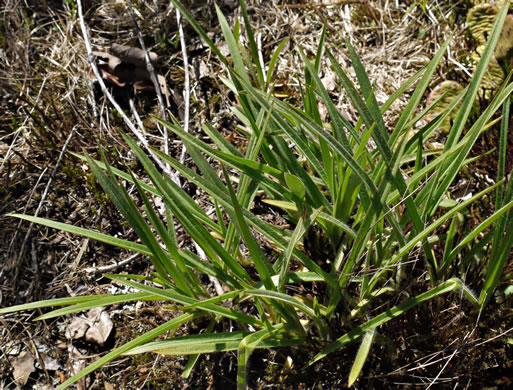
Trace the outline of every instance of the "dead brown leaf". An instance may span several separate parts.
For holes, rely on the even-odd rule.
[[[9,357],[9,360],[14,369],[13,374],[14,379],[15,383],[19,386],[24,386],[27,382],[31,373],[35,371],[34,362],[35,364],[35,359],[31,353],[27,351],[23,351],[19,356],[15,357]]]
[[[137,67],[145,67],[146,65],[144,51],[141,49],[113,43],[109,49],[109,52],[114,56],[118,58],[123,62],[134,65]],[[158,58],[157,54],[153,52],[148,52],[151,62],[155,62]]]
[[[89,311],[86,318],[80,317],[75,317],[68,327],[65,334],[68,339],[83,339],[86,341],[102,345],[106,342],[113,328],[113,323],[108,313],[102,308],[96,308]]]
[[[103,345],[108,338],[113,328],[113,323],[108,313],[101,308],[96,308],[89,311],[88,316],[89,320],[94,324],[87,331],[85,335],[85,341],[92,342],[101,345]]]
[[[325,75],[321,80],[322,83],[325,88],[328,92],[332,92],[335,90],[336,86],[336,74],[333,72],[328,70]]]
[[[85,358],[87,357],[81,353],[76,347],[70,345],[68,350],[69,350],[70,361],[71,365],[71,375],[74,375],[81,371],[87,365]],[[78,381],[76,386],[78,390],[87,390],[88,378],[82,378]]]
[[[140,49],[113,43],[109,49],[109,52],[99,51],[94,51],[97,65],[103,79],[109,83],[119,87],[124,87],[130,84],[134,89],[142,91],[154,91],[155,87],[151,79],[151,74],[148,72],[145,61],[144,51]],[[169,93],[165,77],[157,73],[157,79],[161,90],[166,100],[167,105],[169,106]],[[157,53],[149,52],[150,60],[154,63],[158,58]],[[92,80],[96,78],[91,68],[89,70],[89,76]]]

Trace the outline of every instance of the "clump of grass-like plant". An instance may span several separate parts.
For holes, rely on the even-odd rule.
[[[358,82],[354,84],[324,45],[324,33],[313,62],[300,50],[306,68],[301,109],[272,96],[272,72],[283,43],[271,58],[266,72],[260,62],[244,1],[241,6],[249,47],[240,46],[240,25],[232,32],[221,12],[217,9],[220,24],[230,50],[231,62],[224,57],[182,4],[172,1],[225,65],[230,75],[224,80],[241,102],[232,109],[248,130],[248,148],[243,154],[210,125],[203,127],[213,143],[208,144],[185,132],[178,124],[156,119],[182,139],[198,169],[198,173],[156,149],[154,153],[213,199],[217,218],[212,220],[176,183],[159,171],[141,148],[129,136],[122,135],[144,168],[152,184],[147,184],[130,173],[111,168],[104,157],[100,162],[84,156],[102,187],[140,238],[139,244],[57,222],[23,215],[16,216],[148,255],[156,269],[152,278],[133,275],[105,275],[113,280],[134,288],[137,293],[55,299],[2,309],[0,313],[54,306],[65,306],[37,318],[44,319],[112,304],[136,300],[160,300],[182,314],[101,357],[58,387],[64,388],[122,354],[151,352],[169,355],[191,355],[183,375],[189,375],[201,354],[233,350],[238,352],[238,387],[246,388],[246,363],[253,350],[304,344],[314,340],[324,346],[311,361],[311,365],[356,339],[362,342],[349,377],[349,385],[357,379],[380,326],[423,302],[461,288],[474,305],[483,308],[491,298],[513,243],[513,221],[508,211],[513,205],[513,185],[504,186],[504,162],[509,101],[513,86],[506,83],[466,133],[462,133],[508,9],[502,8],[470,85],[462,92],[446,110],[410,137],[406,136],[430,110],[418,111],[432,76],[448,44],[442,46],[431,62],[379,107],[371,83],[353,47],[347,45]],[[501,156],[497,183],[461,202],[450,199],[450,188],[461,169],[470,162],[468,155],[478,137],[502,106],[504,114],[502,121]],[[349,123],[337,110],[318,76],[322,58],[326,55],[360,117],[356,124]],[[470,232],[457,229],[459,220],[471,203],[496,192],[496,210]],[[486,273],[480,295],[475,297],[463,281],[464,265],[488,245],[491,249],[485,265]],[[291,232],[264,222],[250,211],[256,195],[266,197],[266,202],[283,209],[295,229]],[[408,298],[400,296],[409,261],[414,256],[421,259],[428,274],[417,283],[426,290]],[[426,152],[422,144],[462,100],[443,150],[438,153]],[[395,99],[417,81],[416,89],[393,129],[386,126],[382,116]],[[201,316],[210,320],[202,334],[153,341],[163,334]],[[205,254],[179,248],[173,222],[175,218]],[[312,236],[322,235],[332,250],[322,253],[324,259],[300,250]],[[289,286],[315,282],[322,293],[311,297],[291,295]],[[275,262],[266,256],[252,230],[271,243],[281,253]],[[145,207],[140,211],[119,180],[134,184]],[[392,294],[399,303],[376,314],[373,304]],[[218,281],[224,289],[215,293],[203,282],[202,274]],[[166,208],[163,218],[155,210],[150,197],[161,198]],[[323,123],[316,102],[321,101],[328,109],[330,123]],[[222,179],[204,156],[217,160],[222,167]],[[443,236],[438,229],[448,224]],[[377,147],[369,148],[371,138]]]

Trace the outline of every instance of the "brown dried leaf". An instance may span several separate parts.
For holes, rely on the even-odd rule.
[[[113,43],[110,48],[109,52],[120,59],[123,62],[131,64],[139,67],[143,67],[146,65],[144,51],[140,49]],[[157,54],[153,52],[148,52],[151,62],[155,62],[158,58]]]
[[[71,375],[74,375],[81,371],[87,365],[85,358],[87,357],[81,353],[75,346],[70,345],[68,350],[69,352],[69,358],[71,365]],[[87,383],[87,378],[82,378],[77,382],[76,386],[78,390],[85,390],[88,388]]]
[[[121,81],[119,77],[113,73],[112,73],[105,69],[100,65],[99,68],[103,78],[108,82],[112,83],[120,87],[124,87],[126,84],[126,82]]]
[[[145,91],[155,91],[155,86],[151,80],[151,76],[146,67],[144,56],[144,51],[140,49],[116,44],[112,44],[108,53],[99,51],[92,52],[96,57],[97,65],[101,73],[102,77],[105,81],[120,87],[124,87],[128,84],[133,86],[136,90]],[[157,73],[157,79],[168,106],[170,95],[165,78],[161,75]],[[157,56],[155,53],[149,52],[151,61],[157,61]],[[94,73],[89,68],[89,78],[95,79]]]
[[[90,310],[87,315],[87,318],[78,317],[74,318],[66,331],[66,337],[69,339],[85,339],[86,341],[98,344],[103,345],[108,338],[113,328],[113,323],[108,313],[102,308],[96,308]]]
[[[85,340],[89,342],[93,342],[102,346],[108,338],[113,328],[113,323],[108,313],[102,310],[104,308],[96,308],[89,311],[88,317],[92,325],[87,331],[85,335]]]
[[[70,324],[66,330],[65,334],[66,338],[74,340],[75,339],[80,339],[84,337],[91,324],[89,320],[84,318],[79,317],[75,317]]]
[[[130,84],[134,84],[140,82],[147,82],[153,85],[151,82],[151,78],[146,68],[136,67],[134,65],[123,62],[116,67],[114,74],[122,82]]]
[[[31,353],[27,351],[23,351],[18,357],[9,357],[9,360],[13,367],[14,368],[13,375],[15,383],[19,386],[23,386],[26,384],[31,373],[35,371],[34,364],[35,360]]]
[[[118,65],[122,63],[121,59],[111,54],[106,52],[94,51],[93,53],[96,57],[98,65],[98,66],[102,66],[110,72],[114,72],[114,71]]]

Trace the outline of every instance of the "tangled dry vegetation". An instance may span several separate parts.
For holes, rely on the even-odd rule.
[[[2,307],[25,302],[119,288],[102,277],[102,272],[111,271],[150,275],[149,261],[89,240],[4,216],[10,212],[22,212],[93,229],[123,238],[134,238],[134,233],[121,219],[96,183],[89,169],[68,151],[83,152],[97,157],[100,145],[120,167],[136,164],[117,132],[126,126],[89,76],[87,56],[74,1],[51,1],[5,0],[2,5],[0,31],[1,96],[0,101],[0,254],[0,303]],[[254,29],[258,34],[264,59],[287,37],[291,38],[276,68],[276,92],[293,101],[297,96],[302,64],[294,47],[298,44],[313,54],[326,19],[328,43],[341,65],[351,68],[342,43],[347,39],[355,46],[375,85],[376,98],[381,103],[407,79],[428,62],[441,43],[454,33],[449,54],[432,85],[447,79],[465,79],[463,51],[469,48],[463,28],[466,2],[435,1],[427,13],[410,1],[329,2],[247,1]],[[383,332],[395,333],[402,350],[392,351],[395,361],[391,361],[385,344],[373,351],[358,386],[367,388],[435,384],[439,385],[479,387],[503,376],[512,360],[511,350],[493,338],[505,330],[505,318],[495,318],[493,308],[477,326],[473,317],[464,313],[461,300],[448,307],[425,306],[387,325]],[[169,318],[171,312],[143,304],[108,308],[115,332],[103,343],[67,340],[71,317],[32,323],[35,313],[25,312],[0,318],[0,388],[14,388],[13,370],[29,361],[24,382],[39,389],[54,387],[87,361]],[[236,122],[229,110],[231,95],[218,79],[223,70],[190,27],[185,26],[190,82],[187,86],[175,10],[167,1],[135,1],[134,10],[148,49],[158,54],[157,70],[166,77],[174,115],[183,117],[183,90],[189,86],[191,94],[189,130],[203,138],[200,127],[206,121],[223,130],[226,137],[239,147],[244,149],[244,137],[234,129]],[[145,355],[117,360],[80,384],[81,388],[215,388],[234,385],[236,371],[233,354],[218,354],[205,357],[188,380],[180,376],[186,360]],[[341,388],[356,351],[352,346],[315,367],[315,373],[299,370],[313,351],[260,351],[253,356],[248,375],[252,388]],[[103,50],[114,44],[139,46],[134,26],[125,1],[86,0],[85,18],[94,50]],[[153,92],[116,91],[116,99],[134,120],[137,112],[145,127],[149,143],[163,148],[163,136],[148,116],[160,112]],[[189,9],[224,51],[220,30],[210,1],[189,1]],[[232,26],[240,15],[236,1],[219,1]],[[322,78],[328,90],[336,96],[338,88],[328,66],[323,66]],[[338,94],[338,106],[353,123],[358,118],[342,93]],[[395,104],[387,119],[392,123],[408,100],[407,95]],[[169,153],[178,157],[183,150],[180,141],[169,141]],[[183,184],[201,205],[204,199],[194,186]],[[294,367],[284,364],[293,353]],[[454,347],[466,339],[467,349]],[[438,319],[426,327],[424,318]],[[190,245],[185,236],[180,245]]]

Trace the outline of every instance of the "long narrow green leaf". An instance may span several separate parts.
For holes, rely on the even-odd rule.
[[[402,257],[406,255],[419,243],[426,239],[433,231],[455,215],[460,212],[467,207],[476,200],[495,189],[502,181],[487,188],[465,201],[452,208],[452,209],[441,217],[436,220],[431,224],[425,228],[422,232],[418,233],[415,237],[411,238],[405,246],[399,249],[399,251],[388,263],[388,265],[392,265],[399,261]]]
[[[234,63],[235,70],[243,79],[249,83],[249,78],[246,71],[237,43],[233,34],[228,25],[226,19],[217,5],[218,4],[214,4],[218,19],[220,25]]]
[[[385,170],[385,176],[389,184],[383,182],[379,188],[383,203],[387,197],[393,183],[401,194],[405,195],[406,212],[409,216],[414,225],[415,231],[421,231],[424,226],[413,200],[407,195],[408,189],[402,174],[399,170],[400,161],[404,150],[404,140],[393,154],[389,147],[387,131],[377,102],[373,94],[371,85],[364,68],[352,46],[348,44],[352,62],[365,98],[370,100],[370,106],[368,110],[366,105],[360,97],[349,79],[333,57],[329,57],[332,63],[343,83],[346,90],[350,96],[353,103],[358,110],[368,128],[372,127],[376,122],[376,129],[372,134],[382,158],[382,160],[376,169],[376,174],[381,170]],[[424,244],[428,261],[433,265],[434,261],[428,244]],[[365,220],[362,231],[366,232],[372,222],[372,215],[369,215]],[[400,232],[393,220],[389,218],[399,241],[401,241],[402,237]],[[352,250],[352,263],[360,254],[364,246],[360,246],[360,250]],[[426,88],[427,82],[419,86],[417,90],[421,87]],[[434,270],[431,266],[432,275],[434,276]]]
[[[262,327],[262,322],[246,314],[211,303],[202,304],[200,300],[186,296],[168,289],[164,289],[153,287],[127,280],[120,275],[114,275],[106,274],[105,276],[111,279],[144,292],[163,297],[165,300],[171,300],[184,305],[192,305],[197,304],[195,308],[216,314],[228,318],[258,327]]]
[[[450,253],[448,257],[448,261],[454,259],[459,252],[469,243],[473,240],[482,232],[492,224],[498,220],[507,212],[513,207],[513,201],[510,201],[491,215],[482,222],[457,245]],[[498,240],[502,235],[503,231],[499,231],[496,237]],[[490,260],[490,264],[493,260],[493,256]]]
[[[188,360],[187,364],[182,373],[182,377],[184,378],[188,378],[192,372],[196,364],[201,356],[200,354],[192,354]],[[205,328],[204,334],[206,334],[211,333],[216,325],[217,325],[218,321],[214,318],[210,322],[206,329]]]
[[[439,114],[436,118],[432,120],[421,129],[417,131],[415,135],[409,139],[405,149],[407,154],[420,143],[423,146],[426,139],[427,140],[440,126],[453,111],[463,98],[468,88],[468,87],[459,93],[457,97],[452,100],[443,113]],[[434,107],[439,100],[437,99],[420,114],[415,118],[411,120],[411,126],[409,123],[404,126],[406,130],[418,121]],[[441,99],[446,95],[442,95],[439,99]]]
[[[348,381],[348,387],[351,387],[357,379],[361,371],[366,360],[371,347],[375,332],[376,328],[374,328],[364,333],[362,341],[356,357],[352,367],[350,373]]]
[[[485,281],[480,294],[479,301],[480,307],[485,307],[492,297],[494,291],[500,279],[502,272],[511,252],[511,248],[513,247],[513,224],[511,223],[503,234],[504,239],[500,243],[499,249],[496,252],[495,257],[489,262]]]
[[[386,101],[381,108],[383,115],[387,111],[394,102],[414,84],[426,71],[429,67],[431,63],[430,62],[418,71],[406,81],[396,90],[389,97]]]
[[[388,135],[383,117],[377,101],[374,94],[371,84],[364,67],[360,60],[360,59],[350,42],[346,42],[353,68],[359,82],[359,86],[364,98],[368,103],[367,105],[374,122],[376,123],[376,135],[373,134],[373,138],[380,138],[382,143],[387,142]],[[384,148],[381,152],[385,158],[388,151]]]
[[[187,143],[196,147],[205,153],[230,166],[240,170],[271,190],[277,193],[287,194],[292,193],[287,188],[266,177],[263,173],[270,175],[284,182],[284,173],[281,171],[264,163],[235,155],[228,152],[224,152],[214,149],[210,146],[182,129],[156,117],[155,120],[172,131]],[[159,151],[155,149],[154,151],[160,156]]]
[[[339,228],[347,234],[352,238],[356,238],[356,233],[349,226],[338,219],[332,215],[325,212],[321,211],[318,216],[318,220],[320,220],[326,224],[332,224]],[[292,202],[283,201],[268,199],[264,199],[262,202],[270,205],[281,208],[281,209],[294,212],[298,212],[297,204]]]
[[[267,289],[272,290],[276,288],[271,278],[273,271],[272,267],[263,253],[260,247],[251,233],[244,217],[241,209],[230,181],[230,179],[225,167],[222,165],[223,172],[227,185],[232,204],[234,207],[235,221],[236,225],[248,248],[254,264],[263,282]]]
[[[108,295],[99,295],[93,296],[93,299],[82,302],[78,302],[70,306],[55,310],[35,318],[35,320],[43,320],[57,317],[88,310],[98,307],[103,307],[105,306],[134,301],[162,300],[162,297],[144,292],[139,292],[139,293]]]
[[[338,142],[321,128],[317,130],[314,123],[307,118],[304,118],[302,114],[298,110],[289,109],[287,105],[275,99],[273,106],[280,112],[287,117],[288,115],[305,126],[305,128],[312,131],[314,135],[327,141],[334,152],[340,153],[341,157],[347,162],[355,173],[373,193],[375,196],[379,193],[373,182],[362,169],[352,156],[352,151],[346,150],[344,146]],[[297,135],[297,131],[287,132],[287,126],[283,124],[282,128],[293,141],[298,145],[304,143]],[[266,102],[262,100],[258,91],[256,91],[249,85],[245,86],[252,96],[259,100],[265,109]],[[396,234],[400,234],[400,230],[396,222],[394,223],[392,214],[385,213],[390,220]],[[380,208],[387,210],[386,206],[381,203]],[[379,203],[379,195],[373,199]],[[281,121],[278,117],[276,120]],[[303,152],[302,148],[299,149]]]
[[[196,19],[192,16],[188,10],[180,1],[176,0],[171,0],[174,6],[179,10],[181,14],[207,44],[215,55],[226,65],[229,66],[227,59],[223,56],[221,52],[217,47],[215,43],[208,37],[208,35],[201,26]]]
[[[83,296],[60,298],[51,299],[45,300],[24,304],[4,308],[0,308],[0,314],[4,314],[13,312],[57,306],[73,305],[83,303],[94,301],[98,299],[98,297],[103,297],[103,295],[91,295],[89,296]],[[137,300],[141,299],[154,297],[155,296],[145,293],[132,293],[134,294],[110,295],[108,296],[112,297],[119,297],[123,296],[127,300]]]
[[[270,335],[271,332],[261,331],[248,335],[243,338],[239,344],[238,349],[237,385],[237,390],[247,390],[247,364],[250,356],[254,350],[257,345]]]
[[[176,202],[180,199],[178,194],[183,194],[183,190],[170,180],[163,177],[138,145],[126,135],[122,134],[125,140],[130,146],[137,156],[139,160],[143,165],[147,173],[154,184],[158,188],[167,204],[191,236],[202,248],[207,254],[212,261],[216,261],[219,256],[225,265],[228,266],[241,283],[248,283],[251,279],[249,275],[246,271],[211,235],[194,216],[186,206]]]
[[[462,146],[461,150],[453,158],[449,158],[449,153],[445,154],[445,150],[449,148],[445,145],[443,157],[445,158],[444,163],[439,166],[437,173],[431,181],[432,187],[426,186],[419,195],[420,197],[425,192],[432,192],[431,199],[426,203],[424,215],[430,216],[434,214],[445,193],[456,176],[469,152],[475,143],[483,128],[504,101],[513,91],[513,84],[509,84],[499,91],[492,102],[474,124],[460,142]],[[448,150],[454,150],[453,148]]]
[[[309,316],[314,319],[317,317],[314,311],[309,307],[300,301],[286,294],[275,291],[265,290],[256,290],[252,289],[250,290],[246,290],[242,292],[243,295],[266,298],[270,299],[284,302],[290,305],[299,309]]]
[[[446,148],[450,148],[456,143],[460,136],[469,115],[472,109],[473,104],[481,84],[483,78],[488,69],[488,65],[494,54],[494,50],[500,36],[504,22],[506,18],[509,7],[509,2],[504,2],[497,16],[493,27],[484,50],[481,54],[479,62],[475,70],[467,93],[464,99],[459,112],[450,130],[448,139],[446,141]]]
[[[9,214],[9,216],[15,217],[67,232],[96,240],[105,243],[146,255],[152,255],[146,246],[136,243],[86,229],[63,223],[42,218],[18,214]],[[222,279],[233,288],[237,288],[241,285],[224,272],[209,264],[202,261],[187,251],[180,251],[180,254],[187,263],[187,266],[205,273],[212,276]]]
[[[340,156],[345,161],[346,161],[356,175],[374,195],[378,192],[374,184],[365,172],[361,168],[359,164],[354,160],[352,151],[347,148],[325,131],[325,129],[315,124],[301,112],[290,107],[286,103],[282,102],[278,99],[273,99],[273,107],[280,115],[301,124],[308,132],[317,137],[326,141],[333,152]],[[296,145],[305,156],[310,153],[307,146],[297,134],[297,130],[288,127],[282,118],[275,117],[279,124],[283,124],[283,130],[287,135]],[[264,109],[269,110],[270,108],[262,99],[260,92],[247,85],[249,94],[261,103]],[[328,181],[326,177],[323,181],[327,184]],[[319,168],[321,174],[325,169]]]
[[[289,40],[287,36],[278,46],[274,53],[273,54],[269,63],[268,66],[267,74],[266,79],[266,89],[267,87],[268,89],[271,84],[272,77],[275,66],[283,49]]]
[[[8,214],[8,216],[19,218],[31,222],[39,224],[63,231],[78,235],[121,248],[147,255],[151,255],[152,253],[147,246],[101,233],[67,224],[43,218],[20,214]]]
[[[219,203],[226,209],[233,209],[229,195],[224,192],[218,190],[216,186],[212,186],[211,183],[206,182],[199,177],[196,173],[180,164],[175,160],[164,154],[158,154],[162,159],[183,174],[187,179],[201,187],[210,195],[216,198]],[[247,210],[241,209],[244,216],[252,226],[265,236],[277,244],[280,248],[284,249],[287,247],[290,234],[284,231],[266,223],[258,218],[252,213]],[[335,278],[326,272],[316,263],[311,260],[302,252],[296,249],[294,255],[305,267],[321,276],[329,285],[335,287],[337,283]]]
[[[125,189],[118,183],[103,156],[107,170],[106,174],[92,159],[88,159],[88,163],[100,184],[111,200],[126,219],[141,240],[152,252],[151,260],[160,276],[170,282],[169,275],[173,278],[179,287],[185,292],[189,292],[188,286],[183,283],[183,278],[179,277],[177,268],[168,258],[154,236],[134,202]]]
[[[190,197],[185,194],[179,198],[179,204],[186,204],[189,210],[193,213],[194,217],[214,231],[220,234],[222,233],[220,226],[216,224],[213,220],[206,216],[204,212]],[[112,172],[117,176],[130,183],[134,184],[132,176],[124,171],[111,167]],[[162,198],[162,194],[154,187],[147,184],[140,180],[138,180],[138,184],[146,191],[158,197]],[[103,162],[96,160],[92,160],[101,168],[106,170],[106,166]],[[83,161],[87,161],[87,157],[71,152],[70,153]]]
[[[305,220],[301,217],[291,237],[288,245],[283,254],[278,261],[274,264],[274,269],[279,270],[279,281],[277,289],[279,292],[283,292],[284,284],[285,286],[286,278],[288,273],[289,263],[293,253],[294,249],[299,241],[303,236],[307,230],[311,225],[317,218],[320,213],[321,209],[317,209],[310,215]]]
[[[244,217],[243,218],[242,209],[239,204],[229,178],[226,168],[222,166],[224,176],[227,183],[228,190],[234,210],[234,221],[250,253],[252,261],[266,289],[272,291],[276,289],[276,287],[271,277],[274,273],[272,266],[266,258],[256,240],[251,233]],[[285,305],[277,304],[274,306],[278,312],[282,315],[293,328],[302,328],[295,312]]]
[[[244,332],[239,332],[221,333],[213,333],[192,335],[180,337],[148,343],[128,351],[123,355],[133,355],[151,352],[170,356],[210,353],[237,350],[242,340],[246,337],[256,333]],[[270,339],[259,344],[258,348],[264,349],[278,347],[288,346],[302,343],[303,339],[290,337],[292,338]]]
[[[450,37],[440,48],[436,53],[432,60],[426,66],[421,79],[413,94],[409,99],[407,106],[403,110],[399,119],[390,137],[389,142],[390,146],[395,145],[398,138],[404,133],[406,124],[413,113],[415,113],[420,101],[424,95],[427,88],[431,82],[433,74],[446,51],[448,46],[451,41]]]
[[[241,13],[243,17],[244,21],[245,28],[247,35],[251,51],[253,62],[257,70],[258,78],[261,86],[265,85],[263,66],[265,65],[260,63],[258,51],[258,47],[255,40],[248,13],[245,0],[240,0]]]
[[[194,290],[198,293],[204,293],[199,286],[202,286],[197,280],[194,274],[190,273],[175,245],[175,241],[170,237],[166,228],[154,211],[152,206],[149,200],[141,186],[139,186],[138,182],[132,174],[133,181],[144,203],[147,217],[150,220],[158,235],[165,245],[175,263],[169,262],[170,273],[177,284],[186,288],[190,295],[195,295]],[[189,278],[190,285],[187,283],[186,278]]]
[[[451,149],[458,141],[469,116],[483,77],[486,71],[493,54],[494,49],[500,36],[507,13],[509,3],[505,2],[497,16],[493,29],[490,33],[489,38],[482,55],[471,82],[469,88],[454,122],[445,145],[445,149]],[[440,201],[450,185],[460,168],[462,162],[475,142],[480,131],[491,116],[502,103],[505,98],[510,95],[511,91],[505,95],[499,91],[498,96],[496,96],[490,105],[474,124],[465,137],[467,140],[466,146],[459,156],[453,160],[448,160],[443,164],[435,177],[433,184],[436,184],[436,190],[432,189],[428,189],[432,194],[431,198],[424,208],[424,214],[428,217],[433,215]],[[511,85],[502,89],[503,93],[510,89]],[[444,180],[440,180],[443,172]]]
[[[505,262],[505,257],[500,255],[502,246],[504,242],[502,238],[506,229],[508,217],[503,215],[497,222],[493,235],[493,243],[488,265],[487,266],[485,282],[480,295],[480,303],[485,307],[491,298],[503,269]],[[497,172],[497,180],[502,180],[505,176],[506,170],[507,142],[509,130],[510,100],[510,95],[505,100],[503,106],[503,116],[502,120],[499,147],[499,158]],[[496,210],[504,204],[513,198],[512,183],[513,182],[509,181],[507,190],[504,189],[504,184],[499,186],[496,193],[495,206]]]

